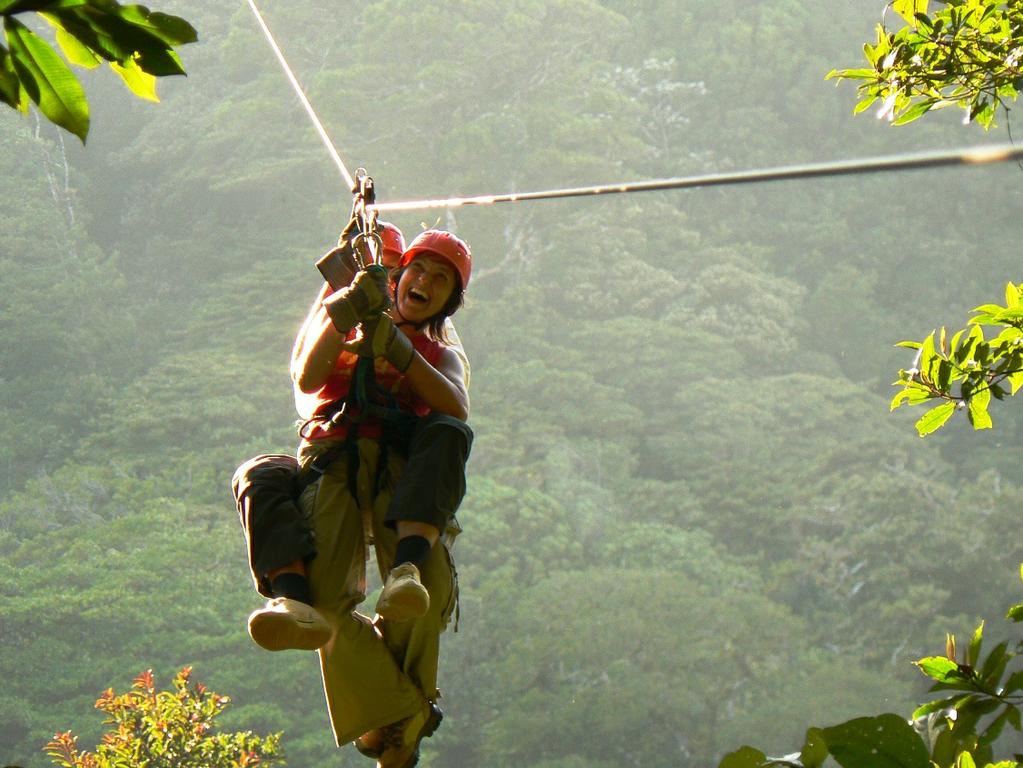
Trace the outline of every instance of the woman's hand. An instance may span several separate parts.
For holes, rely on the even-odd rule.
[[[360,329],[361,335],[356,339],[343,345],[346,350],[365,357],[383,357],[402,373],[406,372],[415,354],[415,350],[411,340],[403,333],[399,332],[392,320],[387,315],[381,314],[364,319]]]
[[[379,265],[373,265],[356,274],[350,285],[333,293],[322,302],[332,322],[339,333],[346,334],[358,324],[372,315],[380,313],[390,307],[391,301],[389,294],[389,280],[387,270]]]

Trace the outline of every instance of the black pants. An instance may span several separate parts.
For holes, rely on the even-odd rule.
[[[291,455],[269,454],[254,457],[241,465],[232,478],[232,490],[248,545],[248,559],[256,589],[266,597],[273,596],[265,574],[299,560],[307,561],[316,556],[315,537],[298,504],[300,473],[298,461]],[[423,522],[434,526],[443,533],[465,494],[465,468],[474,435],[465,422],[443,414],[430,414],[416,421],[406,441],[386,446],[407,456],[406,468],[394,482],[393,498],[386,517],[386,525],[394,529],[399,521]],[[337,460],[344,461],[348,458],[343,453]]]

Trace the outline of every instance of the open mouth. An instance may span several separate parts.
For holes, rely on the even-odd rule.
[[[409,300],[414,304],[424,305],[428,303],[430,299],[428,295],[415,288],[409,288],[407,295]]]

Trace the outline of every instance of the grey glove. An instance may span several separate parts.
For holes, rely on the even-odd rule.
[[[346,334],[363,320],[373,315],[381,313],[390,306],[391,300],[388,291],[389,283],[387,269],[378,265],[372,265],[365,270],[358,272],[348,286],[336,291],[325,299],[322,303],[334,326],[341,333]]]
[[[361,327],[361,336],[357,340],[345,344],[344,349],[365,357],[383,357],[403,374],[408,369],[415,355],[415,351],[412,341],[396,327],[387,315],[375,315],[363,321]]]

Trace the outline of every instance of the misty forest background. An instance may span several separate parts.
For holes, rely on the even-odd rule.
[[[805,727],[881,711],[909,712],[927,685],[909,660],[942,651],[945,631],[965,632],[1018,599],[1021,410],[1013,404],[994,409],[995,432],[974,433],[962,418],[924,442],[915,435],[913,408],[888,414],[891,384],[912,353],[891,346],[945,324],[961,328],[972,306],[1001,299],[1004,282],[1019,279],[1023,170],[1011,165],[511,205],[393,217],[410,237],[424,224],[453,228],[473,245],[477,273],[457,325],[471,358],[474,446],[457,554],[462,592],[460,631],[443,638],[443,728],[424,745],[424,766],[706,766],[744,742],[778,754],[798,745]],[[0,110],[0,735],[0,761],[41,768],[45,740],[71,727],[90,748],[103,730],[93,701],[150,666],[165,685],[180,666],[234,701],[221,725],[283,733],[290,766],[362,764],[360,756],[333,746],[313,655],[262,653],[245,635],[245,616],[261,603],[247,579],[244,548],[227,484],[235,466],[254,453],[294,449],[293,410],[287,364],[292,338],[320,281],[312,262],[335,240],[351,201],[244,4],[164,0],[158,9],[190,19],[202,41],[181,51],[190,77],[160,82],[162,105],[136,101],[110,73],[83,74],[94,115],[87,149],[46,122]],[[855,66],[881,12],[881,0],[820,4],[789,0],[578,0],[266,2],[265,13],[351,168],[366,166],[384,199],[486,193],[746,169],[1006,140],[1004,125],[987,136],[949,111],[901,130],[853,113],[854,86],[823,81],[830,68]]]

